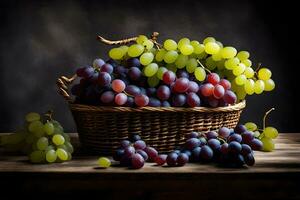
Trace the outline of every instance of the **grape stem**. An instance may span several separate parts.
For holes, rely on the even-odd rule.
[[[225,141],[224,139],[220,137],[216,137],[222,142],[224,143],[222,144],[226,143],[226,139]]]
[[[205,67],[204,66],[200,61],[198,58],[197,61],[202,68],[208,72],[210,73],[212,72]]]
[[[45,117],[51,121],[53,120],[52,116],[53,114],[53,110],[51,110],[47,111],[44,115]]]
[[[275,108],[272,108],[266,112],[263,118],[263,129],[267,128],[266,127],[266,119],[270,112],[273,112],[271,111],[275,110]]]
[[[258,63],[258,65],[255,71],[256,75],[258,71],[261,67],[263,65],[261,64],[263,63]]]
[[[124,92],[127,96],[134,97],[134,96],[127,93],[128,92],[123,91],[123,94]]]

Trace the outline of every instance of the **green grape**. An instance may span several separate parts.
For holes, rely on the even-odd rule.
[[[127,52],[129,47],[125,45],[121,46],[118,48],[123,51],[123,55],[125,55]]]
[[[60,148],[59,147],[56,151],[56,154],[59,159],[63,161],[69,160],[68,159],[68,154],[64,149]]]
[[[44,137],[42,137],[38,139],[36,145],[37,145],[37,149],[40,150],[45,150],[47,147],[49,143],[48,140],[48,138]]]
[[[66,141],[70,142],[70,138],[69,134],[65,133],[60,134],[64,137],[65,141]]]
[[[258,78],[265,81],[266,80],[270,79],[272,74],[272,73],[269,69],[265,68],[261,68],[258,72]]]
[[[54,126],[54,134],[62,134],[63,132],[63,128],[60,124],[56,124],[52,122]]]
[[[217,62],[216,65],[218,69],[218,71],[219,69],[221,74],[221,70],[223,70],[225,66],[224,67],[225,61],[226,60],[221,60]],[[222,77],[222,76],[221,75],[221,77]]]
[[[170,51],[168,51],[164,56],[164,61],[167,63],[174,63],[176,60],[178,56],[178,53],[176,51],[172,50]]]
[[[67,150],[67,148],[65,144],[61,144],[63,145],[58,145],[57,148],[60,148],[65,150],[66,152]]]
[[[233,74],[236,76],[240,75],[245,71],[246,67],[243,63],[239,63],[233,70]]]
[[[148,50],[149,50],[153,48],[154,44],[151,40],[146,40],[141,44]]]
[[[272,127],[266,127],[263,131],[264,136],[269,138],[273,139],[277,138],[278,134],[278,130],[276,128]]]
[[[207,68],[210,70],[214,70],[217,66],[216,63],[212,58],[212,56],[211,56],[207,58],[205,63]]]
[[[111,162],[108,158],[104,157],[100,157],[98,160],[98,165],[102,168],[106,168],[110,167],[111,163]]]
[[[254,135],[252,135],[256,138],[258,138],[260,136],[260,132],[258,131],[254,131]]]
[[[200,81],[204,81],[206,77],[206,73],[204,69],[201,67],[197,67],[194,72],[194,74],[197,80]]]
[[[157,54],[155,56],[156,61],[160,62],[163,61],[164,57],[167,52],[165,49],[162,49],[158,50]]]
[[[237,66],[240,62],[238,58],[235,57],[227,60],[226,60],[224,64],[226,69],[232,70],[233,69]]]
[[[246,67],[245,71],[244,72],[245,76],[248,78],[252,78],[254,75],[254,70],[250,67]]]
[[[67,149],[67,151],[71,153],[71,155],[74,151],[73,145],[69,142],[66,142],[65,145]]]
[[[234,58],[236,56],[237,52],[237,50],[233,47],[223,47],[225,48],[221,49],[221,53],[223,58],[227,59]]]
[[[177,69],[177,67],[173,64],[167,64],[167,66],[166,66],[168,70],[170,70],[175,73],[176,73]]]
[[[177,68],[181,69],[185,67],[188,61],[188,56],[181,54],[180,54],[176,60],[175,64]]]
[[[123,50],[119,48],[112,48],[109,52],[109,57],[113,59],[117,60],[121,59],[124,55],[125,54]]]
[[[194,49],[192,45],[188,44],[184,44],[180,46],[180,50],[183,55],[191,55],[193,53]]]
[[[245,75],[243,74],[239,75],[235,78],[235,80],[236,84],[239,85],[244,85],[246,83],[247,79]]]
[[[37,150],[32,152],[31,152],[29,156],[29,160],[33,163],[42,163],[45,159],[45,153],[43,151]]]
[[[32,112],[28,113],[25,117],[26,121],[28,122],[39,121],[40,119],[40,115],[39,114],[34,112]]]
[[[167,70],[168,72],[168,69],[164,67],[159,67],[156,76],[157,74],[157,76],[161,81],[163,79],[163,75]]]
[[[190,44],[190,40],[187,38],[184,38],[180,39],[178,43],[177,48],[180,49],[182,45],[189,44]]]
[[[215,38],[213,37],[206,37],[203,41],[204,46],[205,45],[209,42],[216,42]]]
[[[151,76],[153,77],[148,77],[147,82],[150,87],[155,87],[159,84],[160,80],[157,76]]]
[[[52,135],[54,132],[54,127],[53,123],[49,122],[46,122],[43,127],[44,131],[47,135]]]
[[[272,139],[267,137],[263,137],[262,139],[261,137],[261,141],[263,144],[263,151],[265,151],[269,152],[274,150],[275,146],[275,145]]]
[[[147,52],[148,53],[143,53],[140,57],[139,59],[141,64],[145,66],[149,64],[153,61],[154,57],[155,56],[151,53]]]
[[[257,126],[255,123],[251,122],[247,122],[245,125],[245,128],[246,126],[247,130],[252,131],[256,131],[258,127]]]
[[[254,88],[254,92],[257,94],[261,94],[264,90],[265,86],[263,81],[261,80],[257,80],[255,83]]]
[[[194,58],[190,58],[192,59],[189,59],[186,66],[186,70],[190,73],[193,73],[197,67],[198,65],[197,60]]]
[[[245,92],[249,95],[252,95],[254,92],[255,83],[253,79],[248,79],[245,83],[244,88]]]
[[[48,145],[44,151],[46,152],[51,150],[55,150],[54,146],[52,145]]]
[[[28,127],[28,130],[32,133],[34,133],[36,137],[40,137],[44,135],[44,126],[42,122],[40,121],[34,121],[30,123]]]
[[[266,80],[264,81],[265,87],[265,89],[263,90],[268,91],[272,91],[275,87],[275,82],[271,79]]]
[[[56,161],[57,157],[56,151],[52,149],[47,151],[46,152],[46,161],[50,163],[52,163]]]
[[[220,46],[218,47],[223,48],[223,44],[219,41],[216,41],[216,43]]]
[[[156,73],[158,69],[158,65],[156,63],[152,63],[148,65],[144,68],[144,72],[145,76],[150,77],[154,76]]]
[[[144,47],[140,44],[135,44],[131,45],[128,49],[128,55],[131,57],[137,57],[141,55],[144,51]]]
[[[152,48],[148,51],[154,55],[156,55],[156,54],[158,50],[159,49],[153,48]]]
[[[247,59],[251,56],[250,55],[248,51],[240,51],[239,53],[238,51],[237,58],[242,61]]]
[[[208,54],[217,54],[220,50],[220,48],[218,44],[214,42],[209,42],[205,44],[205,52]]]
[[[138,44],[142,44],[147,40],[149,39],[144,35],[139,35],[136,40],[136,41]]]
[[[251,60],[247,59],[240,61],[244,64],[245,64],[246,67],[251,67],[252,65],[252,64]]]
[[[213,54],[212,57],[213,60],[216,61],[221,61],[222,60],[222,56],[220,52],[220,50],[217,54]]]
[[[196,56],[198,57],[196,58],[201,59],[205,59],[207,57],[207,53],[204,51]]]
[[[52,138],[52,142],[56,145],[60,145],[64,144],[65,140],[63,136],[58,134],[55,134]]]
[[[236,91],[236,93],[238,100],[244,100],[247,94],[246,93],[243,87],[239,86],[237,86]]]
[[[193,45],[195,46],[191,45],[194,47],[194,53],[198,55],[199,54],[205,53],[205,46],[202,44],[198,44],[200,45]]]
[[[164,45],[163,45],[165,49],[169,51],[174,50],[178,49],[177,48],[177,44],[174,40],[170,39],[166,39],[168,40],[165,40]]]

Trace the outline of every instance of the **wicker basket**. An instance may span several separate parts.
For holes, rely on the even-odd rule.
[[[69,78],[62,76],[56,81],[61,95],[68,101],[70,109],[75,120],[80,141],[83,147],[93,152],[110,155],[115,149],[119,147],[120,140],[128,138],[130,134],[139,134],[147,144],[153,146],[160,152],[170,152],[176,147],[183,144],[185,140],[185,135],[193,131],[204,132],[212,130],[216,130],[223,126],[234,128],[238,122],[242,111],[245,106],[245,101],[239,103],[228,107],[210,108],[203,107],[189,108],[161,107],[144,107],[140,108],[120,107],[105,107],[75,104],[73,103],[72,99],[68,93],[68,85],[72,83],[76,76]],[[115,45],[126,44],[136,40],[136,37],[115,41],[108,40],[98,35],[98,40],[103,43],[110,45]],[[159,49],[161,45],[156,40],[159,33],[155,32],[151,35],[151,39]]]

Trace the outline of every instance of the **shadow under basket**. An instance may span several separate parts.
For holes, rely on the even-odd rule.
[[[140,108],[120,107],[114,107],[94,106],[70,103],[69,106],[74,118],[82,147],[90,152],[97,153],[103,155],[111,155],[115,149],[119,148],[121,140],[126,139],[133,134],[139,134],[148,145],[156,148],[161,153],[166,153],[171,151],[185,142],[185,135],[191,133],[192,131],[205,132],[212,130],[216,130],[224,126],[230,128],[234,128],[238,122],[242,111],[246,104],[244,100],[242,102],[226,107],[211,108],[201,107],[189,108],[167,107],[144,107]]]

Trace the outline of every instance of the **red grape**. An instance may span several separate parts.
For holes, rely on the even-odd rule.
[[[135,148],[131,146],[127,146],[129,147],[124,148],[124,155],[128,157],[131,157],[135,152]]]
[[[191,107],[195,107],[200,106],[200,102],[201,103],[199,96],[195,93],[191,92],[189,94],[188,92],[187,99],[187,104]]]
[[[140,149],[139,149],[135,151],[137,152],[136,153],[140,154],[144,159],[144,161],[147,161],[149,157],[148,156],[146,152]]]
[[[137,169],[139,169],[143,167],[145,162],[144,159],[140,154],[136,153],[132,155],[131,160],[131,164],[132,168]]]
[[[170,84],[175,81],[176,77],[175,73],[171,71],[166,71],[165,73],[164,71],[163,78],[163,82],[167,84]]]
[[[165,164],[166,163],[167,155],[165,154],[161,154],[157,156],[156,156],[155,160],[154,160],[157,165],[161,166]]]
[[[143,150],[148,154],[150,161],[154,161],[158,154],[158,152],[152,147],[147,147]]]
[[[125,92],[129,94],[130,95],[136,96],[135,95],[141,94],[141,92],[140,88],[134,85],[127,85],[125,89]]]
[[[219,84],[223,86],[225,90],[229,90],[231,88],[231,84],[230,81],[229,81],[226,79],[221,79],[219,83]]]
[[[207,82],[211,83],[211,84],[215,85],[219,83],[220,79],[219,75],[215,73],[211,73],[207,75]]]
[[[226,103],[230,104],[234,104],[237,100],[237,97],[233,91],[227,90],[226,89],[225,95],[224,93],[223,99]]]
[[[141,95],[136,95],[134,99],[136,105],[140,107],[147,106],[149,102],[149,100],[148,96],[147,96],[143,94],[139,94]]]
[[[176,80],[174,86],[174,90],[179,93],[182,93],[187,91],[189,87],[189,80],[186,78],[180,78]]]
[[[214,90],[214,86],[210,83],[206,83],[204,84],[200,87],[200,91],[203,96],[207,97],[212,95]]]
[[[171,92],[169,87],[165,85],[161,85],[160,87],[159,85],[159,89],[158,87],[156,94],[157,92],[157,97],[161,100],[165,100],[169,99]]]
[[[218,84],[217,84],[214,86],[213,95],[216,99],[219,99],[223,97],[225,92],[224,87]]]
[[[127,101],[127,95],[123,93],[120,93],[116,95],[115,98],[115,102],[116,104],[122,106],[120,105],[124,105]]]
[[[142,150],[146,148],[146,144],[143,140],[139,140],[134,143],[134,148],[137,149],[141,149]]]
[[[124,91],[126,86],[124,82],[123,81],[119,79],[116,79],[112,81],[112,88],[115,92],[120,93]]]

